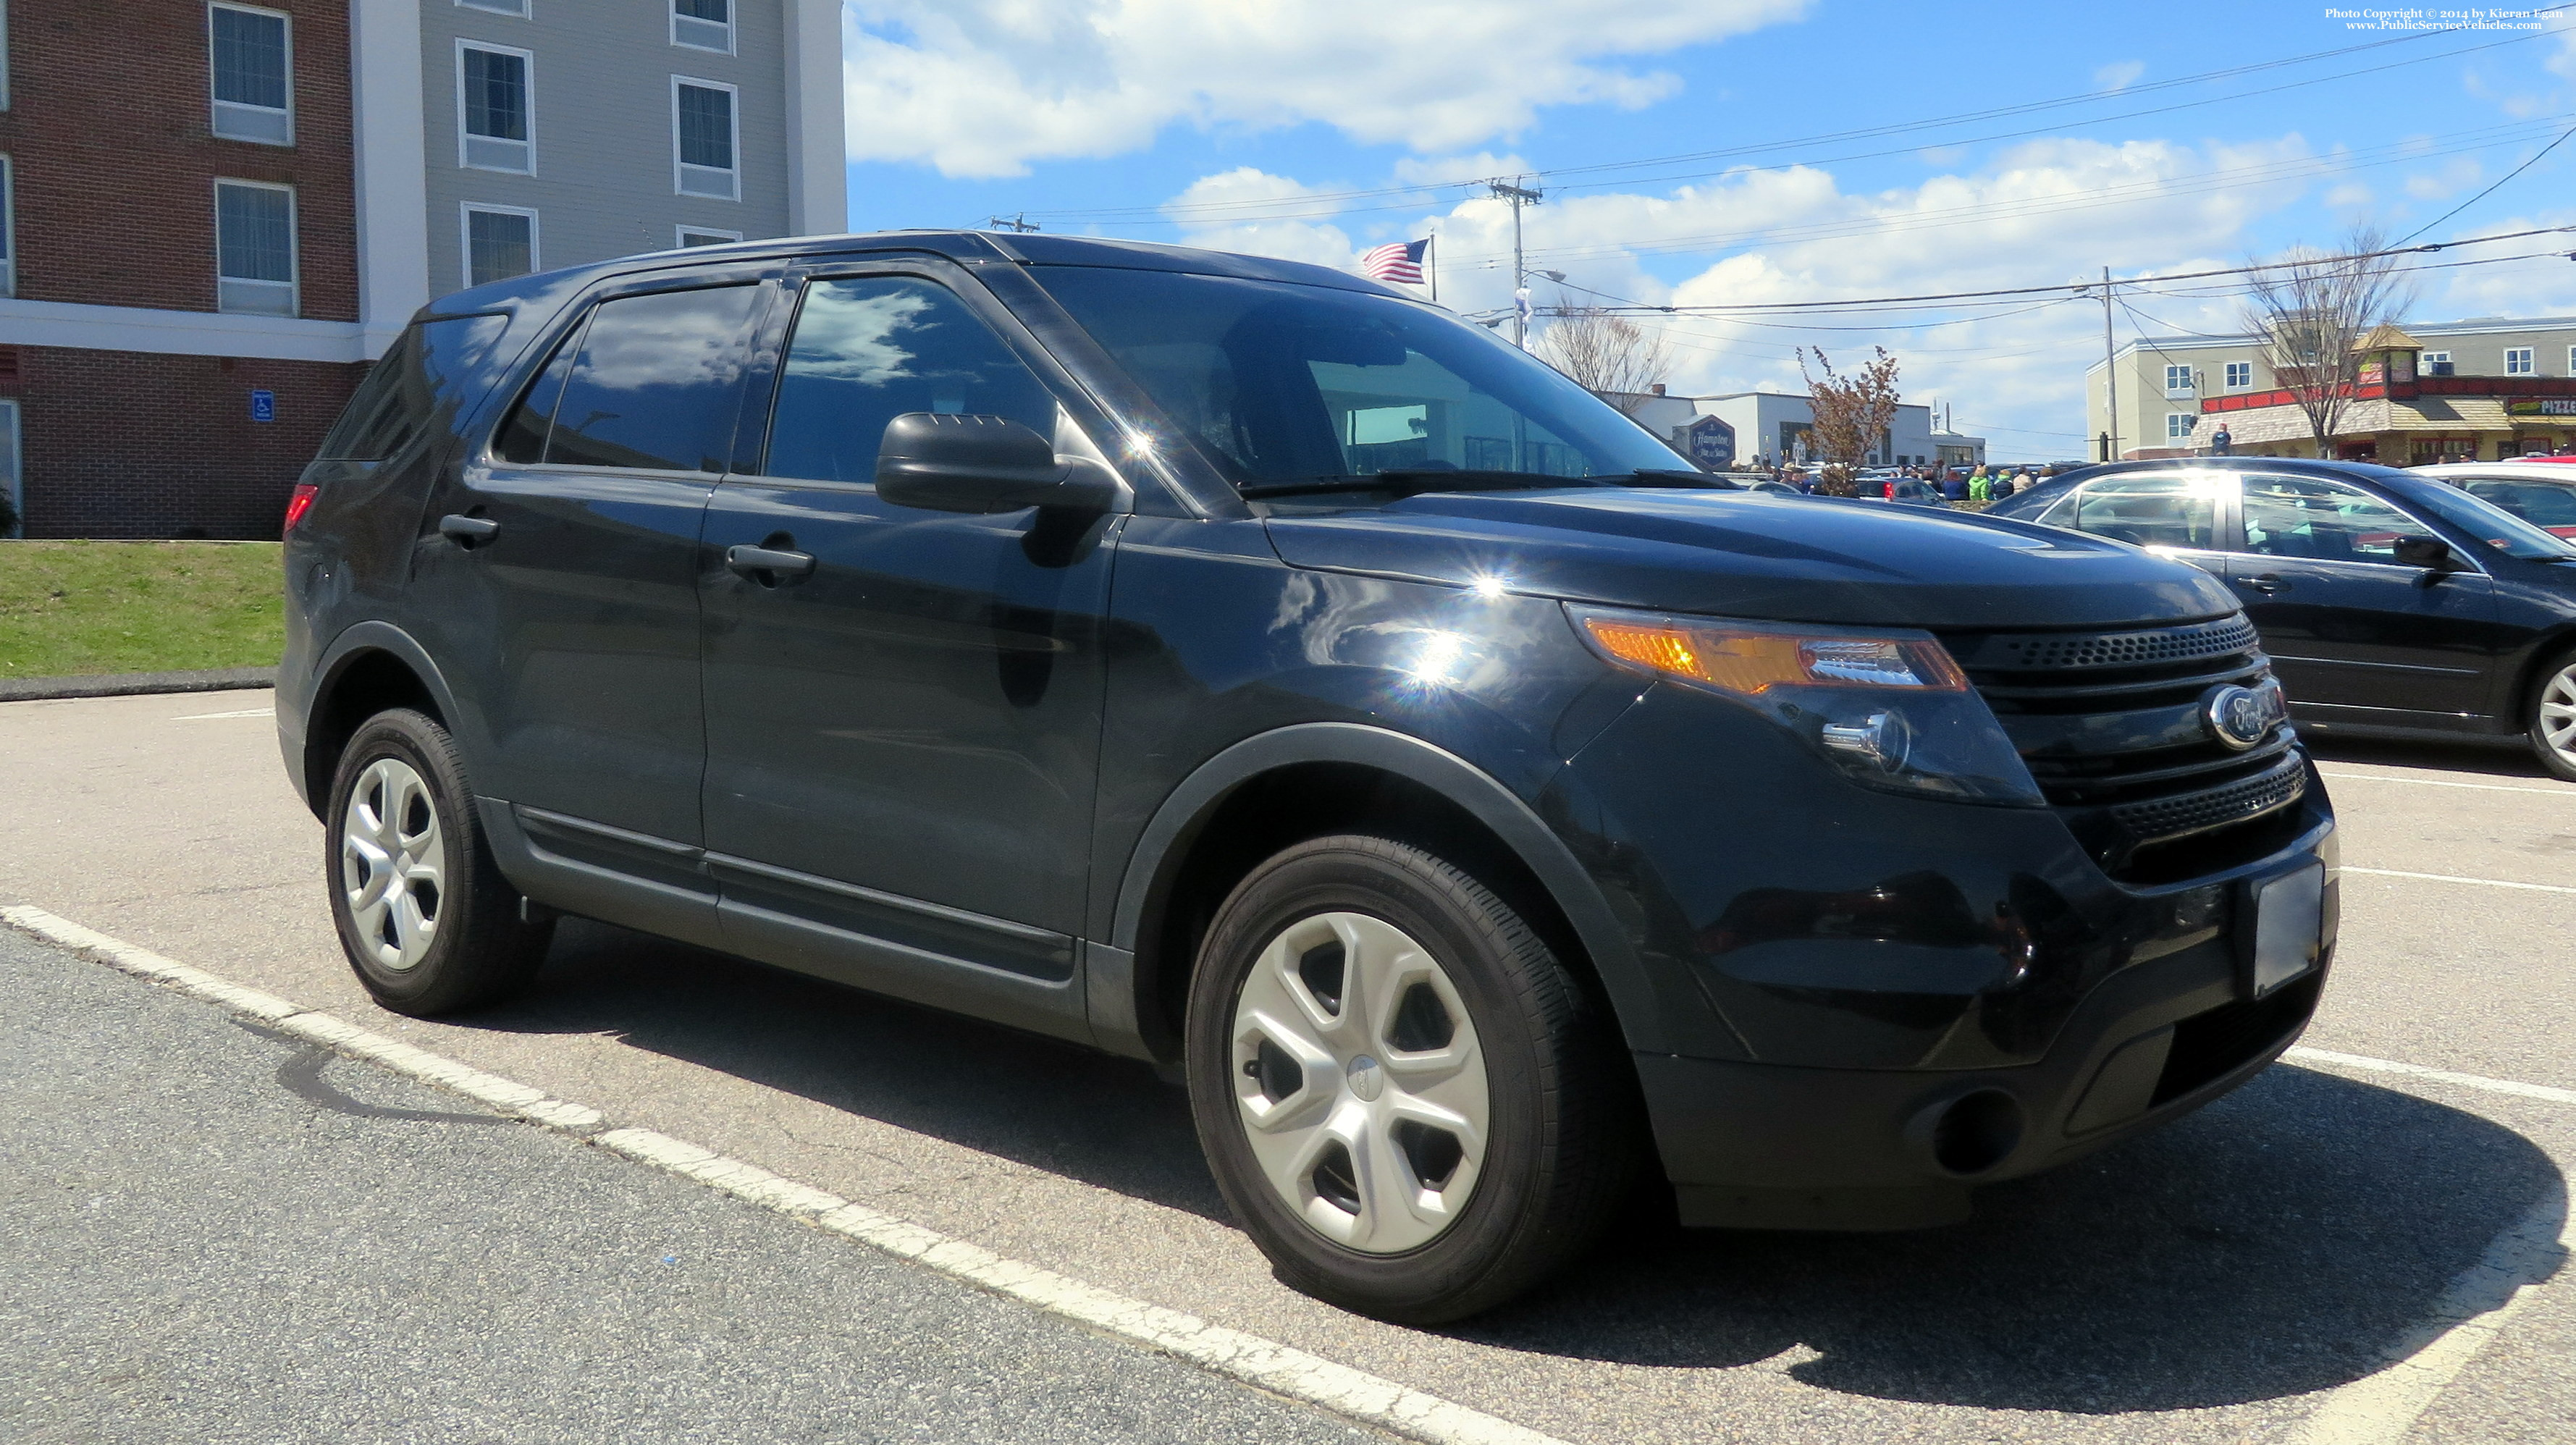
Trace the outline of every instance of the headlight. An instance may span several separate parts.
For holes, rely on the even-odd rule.
[[[2003,730],[1938,640],[1919,632],[1844,629],[1710,619],[1576,607],[1568,610],[1589,645],[1615,662],[1645,669],[1750,707],[1794,733],[1853,781],[1884,790],[1993,804],[2039,806],[2045,801]]]

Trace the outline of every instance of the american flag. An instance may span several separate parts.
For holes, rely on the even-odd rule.
[[[1423,268],[1431,240],[1426,238],[1408,242],[1391,242],[1363,253],[1359,260],[1359,271],[1368,278],[1384,282],[1420,285],[1425,281]]]

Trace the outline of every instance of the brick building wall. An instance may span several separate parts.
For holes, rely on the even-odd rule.
[[[274,538],[291,488],[347,399],[364,368],[330,363],[19,346],[15,385],[0,381],[0,394],[20,402],[25,537]],[[274,393],[274,421],[252,420],[251,391]]]
[[[219,178],[294,186],[299,317],[348,323],[359,318],[348,0],[256,0],[291,17],[294,144],[278,147],[213,135],[206,7],[202,0],[9,0],[10,105],[0,116],[0,147],[14,168],[17,297],[27,300],[213,313],[217,308],[214,184]],[[0,395],[19,400],[24,536],[273,538],[288,491],[364,369],[335,363],[18,345],[15,383],[0,366]],[[250,391],[275,393],[275,421],[251,420]]]
[[[260,0],[262,7],[291,14],[295,129],[291,148],[218,138],[212,135],[206,6],[186,0],[104,4],[96,0],[10,0],[10,106],[0,114],[0,145],[15,165],[18,297],[36,300],[215,311],[214,183],[219,177],[295,186],[301,316],[352,321],[358,316],[352,120],[347,0]]]

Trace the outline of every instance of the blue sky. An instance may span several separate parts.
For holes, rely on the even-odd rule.
[[[1564,271],[1572,285],[1660,306],[1851,298],[2049,285],[2100,273],[2146,281],[2116,320],[2119,337],[2238,329],[2239,298],[2149,279],[2337,239],[2358,221],[2403,234],[2435,221],[2576,125],[2576,14],[2497,15],[2505,27],[2434,35],[2355,20],[2391,6],[2173,1],[2107,22],[2092,8],[1777,0],[851,0],[846,31],[853,229],[964,224],[1024,212],[1048,230],[1184,242],[1341,265],[1375,242],[1439,231],[1445,305],[1498,306],[1508,293],[1508,211],[1463,181],[1527,171],[1551,196],[1525,215],[1532,265]],[[1946,400],[2003,455],[2073,456],[2079,443],[2082,370],[2102,349],[2098,303],[1666,321],[1675,390],[1801,389],[1795,349],[1810,344],[1841,358],[1881,343],[1901,358],[1909,400]],[[2424,272],[2416,316],[2576,313],[2576,233],[2426,257],[2557,256]],[[2447,240],[2576,221],[2576,140],[2425,235]]]

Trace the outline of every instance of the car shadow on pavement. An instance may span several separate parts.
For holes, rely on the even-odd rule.
[[[2505,1126],[2412,1095],[2279,1065],[2236,1093],[2173,1125],[2049,1174],[1981,1190],[1972,1222],[1922,1233],[1841,1235],[1631,1229],[1552,1287],[1441,1334],[1486,1347],[1663,1369],[1727,1368],[1768,1360],[1817,1388],[1890,1400],[2083,1413],[2171,1410],[2245,1403],[2331,1387],[2370,1373],[2496,1237],[2546,1201],[2564,1215],[2564,1181],[2543,1151]],[[585,921],[569,921],[535,990],[516,1004],[455,1022],[509,1032],[611,1032],[630,1045],[1102,1188],[1221,1221],[1230,1218],[1201,1161],[1184,1095],[1142,1064]]]
[[[511,1005],[443,1022],[514,1032],[609,1032],[634,1047],[702,1066],[858,1115],[1203,1217],[1231,1220],[1200,1155],[1185,1094],[1157,1079],[1151,1066],[1069,1043],[862,992],[775,968],[585,920],[565,920],[535,988]]]
[[[2547,1155],[2523,1136],[2486,1119],[2392,1090],[2279,1064],[2238,1092],[2169,1127],[2051,1173],[1981,1190],[1971,1223],[1919,1233],[1850,1236],[1685,1231],[1606,1251],[1579,1275],[1453,1332],[1493,1346],[1663,1368],[1727,1366],[1780,1358],[1791,1376],[1820,1389],[1909,1402],[2082,1413],[2157,1411],[2240,1404],[2339,1386],[2383,1367],[2389,1348],[2425,1323],[2448,1285],[2537,1207],[2565,1219],[2565,1182]]]

